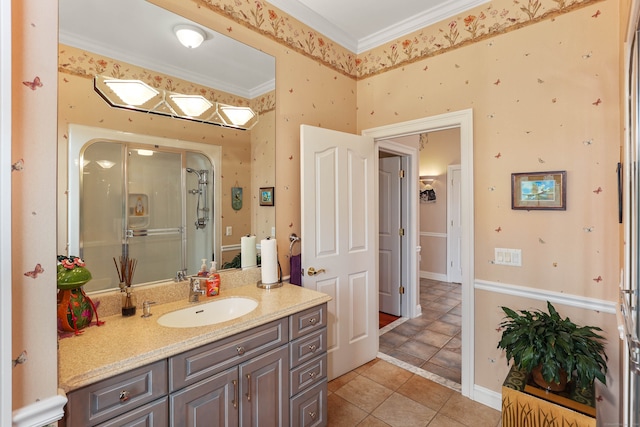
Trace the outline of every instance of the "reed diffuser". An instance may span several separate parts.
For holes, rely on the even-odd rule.
[[[120,282],[119,284],[122,295],[122,316],[133,316],[136,312],[136,305],[135,296],[133,293],[133,289],[131,285],[137,262],[136,259],[121,256],[118,263],[115,257],[113,258]]]

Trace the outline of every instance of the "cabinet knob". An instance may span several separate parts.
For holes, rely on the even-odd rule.
[[[317,348],[316,345],[309,345],[308,347],[311,352],[315,352]]]
[[[309,319],[309,323],[312,325],[315,325],[317,323],[317,319],[314,317],[313,317]]]
[[[316,376],[316,372],[312,372],[314,371],[310,372],[309,371],[309,375],[311,379],[314,379]]]
[[[243,356],[245,354],[245,350],[244,347],[238,346],[237,348],[237,352],[239,356]]]
[[[315,411],[311,411],[310,410],[309,415],[312,420],[316,418],[316,414],[317,415]]]
[[[129,391],[124,390],[120,392],[119,398],[120,402],[125,402],[129,400],[131,396]]]

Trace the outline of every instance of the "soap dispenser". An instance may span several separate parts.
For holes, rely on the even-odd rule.
[[[216,266],[216,261],[212,261],[208,276],[206,281],[207,291],[207,296],[214,296],[219,295],[220,291],[220,275],[217,271]]]
[[[207,261],[206,259],[202,259],[202,263],[199,271],[197,275],[197,276],[202,277],[207,277],[208,273],[206,261]]]

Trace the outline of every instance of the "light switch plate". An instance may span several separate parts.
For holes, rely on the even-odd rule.
[[[232,234],[232,226],[227,226],[226,229],[226,236],[231,236]]]
[[[501,265],[518,266],[522,266],[522,260],[521,249],[495,248],[494,264]]]

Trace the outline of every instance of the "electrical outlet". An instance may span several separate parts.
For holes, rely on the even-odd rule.
[[[495,253],[494,264],[499,265],[518,266],[522,266],[521,249],[495,248]]]
[[[226,231],[225,235],[227,236],[231,236],[232,234],[232,226],[228,226],[226,227]]]

